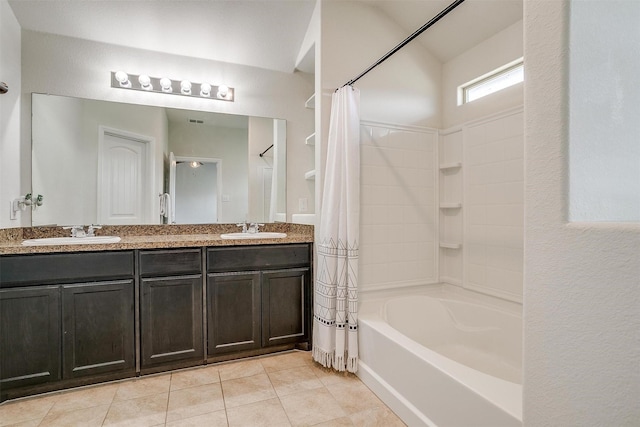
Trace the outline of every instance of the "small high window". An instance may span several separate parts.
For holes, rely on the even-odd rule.
[[[524,71],[523,58],[517,60],[469,82],[459,87],[459,105],[473,101],[524,81]]]

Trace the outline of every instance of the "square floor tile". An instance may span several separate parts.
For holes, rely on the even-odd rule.
[[[166,420],[166,414],[169,392],[123,401],[114,401],[109,409],[103,425],[122,426],[130,426],[143,427],[154,426],[158,424],[164,424]]]
[[[407,427],[398,416],[386,407],[377,408],[355,413],[350,416],[350,418],[354,426],[363,427]]]
[[[198,368],[173,372],[171,375],[171,381],[170,390],[172,391],[207,384],[219,383],[220,379],[217,366],[209,366],[208,367]]]
[[[120,383],[113,401],[120,401],[133,399],[146,396],[155,395],[168,392],[170,388],[171,374],[163,374],[163,375],[143,377],[129,380]]]
[[[281,427],[290,426],[291,424],[279,400],[275,398],[233,408],[227,409],[227,414],[229,427],[264,427],[268,426]]]
[[[348,414],[359,412],[370,409],[380,408],[385,406],[383,402],[367,387],[357,378],[353,380],[347,380],[329,383],[326,387],[336,400],[344,411]]]
[[[10,424],[6,426],[8,427],[36,427],[40,425],[41,419],[34,419],[36,420],[32,420],[20,422],[15,424]]]
[[[280,400],[291,423],[295,426],[312,425],[338,418],[344,417],[346,414],[335,399],[325,387],[313,390],[310,390],[281,397]]]
[[[116,392],[120,384],[107,384],[105,385],[93,386],[65,392],[59,394],[58,398],[49,412],[49,414],[54,414],[103,405],[110,405],[114,399]]]
[[[66,412],[49,413],[38,426],[47,427],[65,427],[72,426],[83,427],[100,426],[102,425],[110,405],[106,403],[106,405],[97,406],[74,410]]]
[[[259,359],[253,359],[251,360],[247,360],[225,364],[218,365],[219,373],[221,381],[251,376],[266,373]]]
[[[224,410],[214,412],[166,423],[166,427],[228,427],[226,412]]]
[[[224,395],[225,405],[227,409],[277,397],[275,391],[267,374],[262,374],[229,380],[221,382]]]
[[[269,377],[277,394],[281,397],[301,391],[309,390],[324,387],[323,383],[318,378],[310,367],[306,366],[301,367],[270,372]]]
[[[172,391],[170,393],[166,420],[169,422],[217,411],[225,409],[220,383],[216,383]]]
[[[58,393],[53,395],[48,395],[3,403],[0,407],[0,426],[6,426],[36,419],[40,420],[46,416],[59,397]]]
[[[341,417],[343,418],[339,418],[327,421],[317,424],[316,424],[312,427],[351,427],[354,425],[349,417]]]
[[[271,372],[298,367],[303,367],[308,366],[312,363],[311,352],[303,352],[297,351],[295,352],[290,352],[267,357],[260,360],[266,372],[270,373]]]

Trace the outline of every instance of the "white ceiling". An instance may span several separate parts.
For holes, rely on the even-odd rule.
[[[315,5],[315,0],[109,0],[94,1],[73,0],[8,0],[22,28],[107,43],[149,50],[252,66],[291,73]],[[416,39],[441,61],[445,62],[522,18],[522,0],[468,0]],[[379,9],[410,34],[448,5],[453,0],[361,0]]]
[[[420,35],[416,40],[424,46],[443,63],[452,59],[484,40],[522,19],[523,13],[523,0],[466,0],[435,24]],[[407,37],[449,5],[454,0],[367,0],[386,14],[401,27],[407,30]]]

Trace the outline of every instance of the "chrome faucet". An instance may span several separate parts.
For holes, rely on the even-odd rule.
[[[259,232],[259,228],[260,226],[264,226],[264,224],[254,223],[250,223],[248,228],[247,231],[249,233],[257,233]]]
[[[71,237],[76,237],[80,238],[88,236],[84,229],[84,226],[75,225],[77,226],[75,226],[66,226],[62,228],[65,229],[70,229],[71,231]]]
[[[260,232],[259,231],[259,227],[264,226],[264,224],[260,223],[249,223],[245,222],[236,224],[238,227],[242,227],[242,233],[251,233],[251,234]]]
[[[94,237],[95,235],[95,231],[96,229],[100,229],[103,227],[101,226],[92,224],[88,227],[87,236],[90,237]]]

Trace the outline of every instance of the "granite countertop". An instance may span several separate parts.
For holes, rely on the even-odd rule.
[[[23,246],[21,241],[28,239],[50,237],[67,237],[70,232],[59,227],[40,227],[0,229],[0,255],[17,254],[97,251],[166,248],[197,247],[208,246],[230,246],[305,243],[312,243],[314,236],[313,226],[287,223],[273,223],[262,226],[260,231],[287,233],[287,238],[261,239],[222,239],[219,234],[238,232],[238,227],[234,224],[178,225],[105,226],[101,229],[96,231],[96,236],[118,236],[122,239],[118,243],[106,244],[88,244],[33,246]]]

